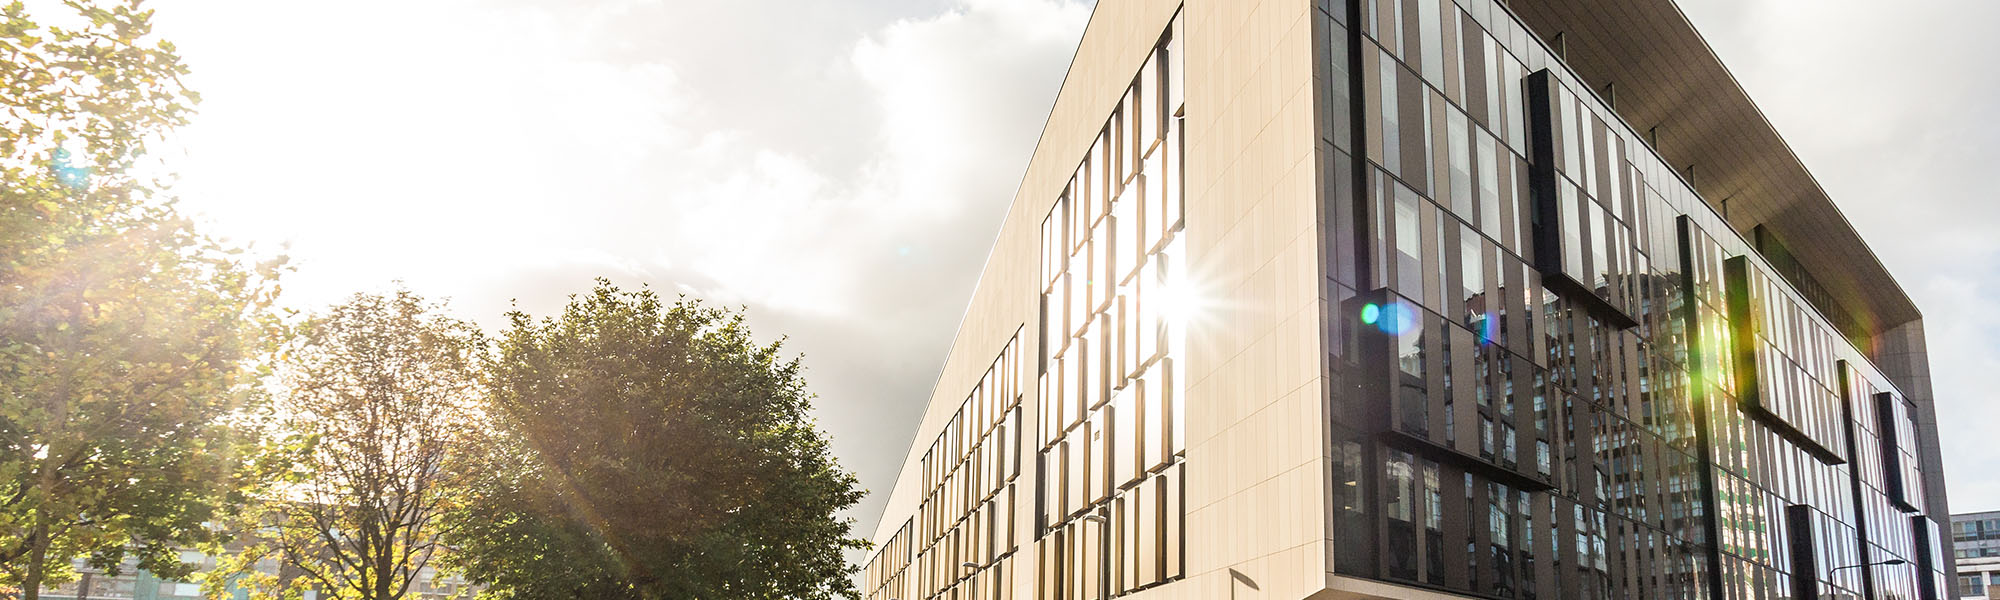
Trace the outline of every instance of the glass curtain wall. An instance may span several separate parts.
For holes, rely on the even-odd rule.
[[[1823,597],[1929,597],[1941,582],[1937,567],[1917,564],[1936,535],[1915,524],[1922,486],[1909,407],[1899,392],[1584,84],[1503,6],[1488,0],[1358,0],[1328,3],[1322,10],[1324,205],[1332,380],[1335,571],[1489,598],[1786,598],[1808,583]],[[1909,565],[1833,570],[1900,557]]]

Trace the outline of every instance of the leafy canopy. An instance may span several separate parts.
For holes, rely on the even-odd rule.
[[[65,580],[77,556],[114,572],[125,557],[135,555],[141,567],[170,578],[188,573],[175,548],[215,542],[203,526],[239,494],[233,457],[241,442],[228,418],[247,409],[254,398],[245,364],[260,353],[259,341],[277,328],[267,311],[276,291],[277,263],[247,264],[238,251],[201,236],[177,214],[157,183],[133,175],[147,144],[185,122],[197,97],[178,80],[186,71],[171,45],[151,38],[150,13],[135,0],[101,4],[70,0],[45,15],[61,26],[36,21],[18,1],[0,6],[0,101],[0,314],[0,585],[18,584],[32,600],[44,584]]]
[[[751,599],[855,597],[843,551],[866,544],[851,535],[851,521],[833,516],[862,497],[853,475],[840,469],[809,416],[810,400],[799,359],[783,357],[779,344],[755,343],[739,312],[711,308],[685,297],[666,305],[650,291],[625,292],[601,280],[593,292],[573,299],[560,316],[537,321],[517,311],[488,366],[488,441],[451,470],[462,477],[447,542],[456,550],[446,559],[499,598],[668,598]]]

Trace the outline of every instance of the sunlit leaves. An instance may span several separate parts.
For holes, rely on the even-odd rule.
[[[448,541],[457,551],[447,559],[500,598],[826,598],[855,596],[842,552],[864,544],[835,513],[861,498],[853,476],[840,468],[809,417],[810,401],[799,360],[785,357],[779,346],[753,342],[740,314],[685,299],[666,304],[650,292],[624,292],[602,281],[590,294],[574,298],[560,316],[537,321],[517,312],[488,366],[488,440],[451,470],[460,474]]]
[[[31,15],[19,1],[0,6],[0,133],[0,363],[0,580],[0,584],[22,582],[31,598],[42,584],[64,580],[76,556],[102,568],[115,568],[129,556],[141,567],[168,578],[188,573],[175,550],[217,541],[203,525],[224,509],[240,483],[234,458],[241,440],[230,419],[256,408],[252,365],[264,339],[283,328],[266,312],[275,293],[276,264],[254,265],[193,230],[152,183],[131,175],[146,146],[186,120],[193,106],[178,78],[187,71],[169,46],[151,38],[150,13],[134,0],[98,3],[68,0],[55,11]]]

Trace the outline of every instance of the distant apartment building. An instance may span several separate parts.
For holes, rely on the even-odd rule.
[[[1980,598],[2000,598],[2000,510],[1952,515],[1952,535],[1958,567],[1956,596],[1963,599]]]
[[[1921,313],[1671,0],[1099,0],[979,281],[877,530],[862,581],[867,600],[1002,600],[1406,598],[1734,600],[1951,597],[1952,552]]]

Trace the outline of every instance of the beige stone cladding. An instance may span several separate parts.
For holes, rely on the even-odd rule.
[[[1116,596],[1142,599],[1362,597],[1401,588],[1328,575],[1326,388],[1319,158],[1314,109],[1315,4],[1309,0],[1101,0],[1095,9],[1012,206],[985,266],[878,529],[863,591],[866,598],[1100,598],[1099,584]],[[1015,464],[968,484],[949,474],[951,492],[938,487],[940,461],[963,465],[970,446],[989,462],[994,442],[962,431],[963,413],[1010,342],[1018,345],[1027,373]],[[1183,102],[1171,133],[1184,170],[1149,164],[1146,132],[1114,130],[1133,105],[1157,106],[1135,90],[1169,38]],[[1165,349],[1132,342],[1128,354],[1108,352],[1148,323],[1145,311],[1161,308],[1165,296],[1145,286],[1172,280],[1183,348]],[[1136,539],[1173,513],[1181,514],[1179,557],[1149,573]],[[1159,191],[1121,186],[1142,177],[1155,184],[1177,175],[1183,214],[1179,231],[1166,231],[1162,209],[1120,215],[1119,202],[1157,207]],[[1095,442],[1097,432],[1155,432],[1180,428],[1178,457],[1169,438],[1159,456],[1137,443],[1129,472],[1115,441]],[[1113,464],[1073,492],[1065,443]],[[1063,377],[1076,351],[1108,363],[1112,381],[1094,381]],[[1147,421],[1145,401],[1164,397],[1162,389],[1178,390],[1182,417],[1171,424]],[[1130,167],[1094,182],[1081,175],[1097,155]],[[1151,481],[1182,488],[1176,506],[1159,499]],[[1061,293],[1065,277],[1085,279],[1081,292]],[[1104,150],[1106,132],[1135,142]],[[1012,487],[1011,502],[987,501],[994,490]],[[935,458],[953,437],[963,440],[949,458]],[[1145,223],[1128,234],[1105,222]],[[942,492],[949,508],[932,509]],[[986,543],[998,531],[1012,540]]]

